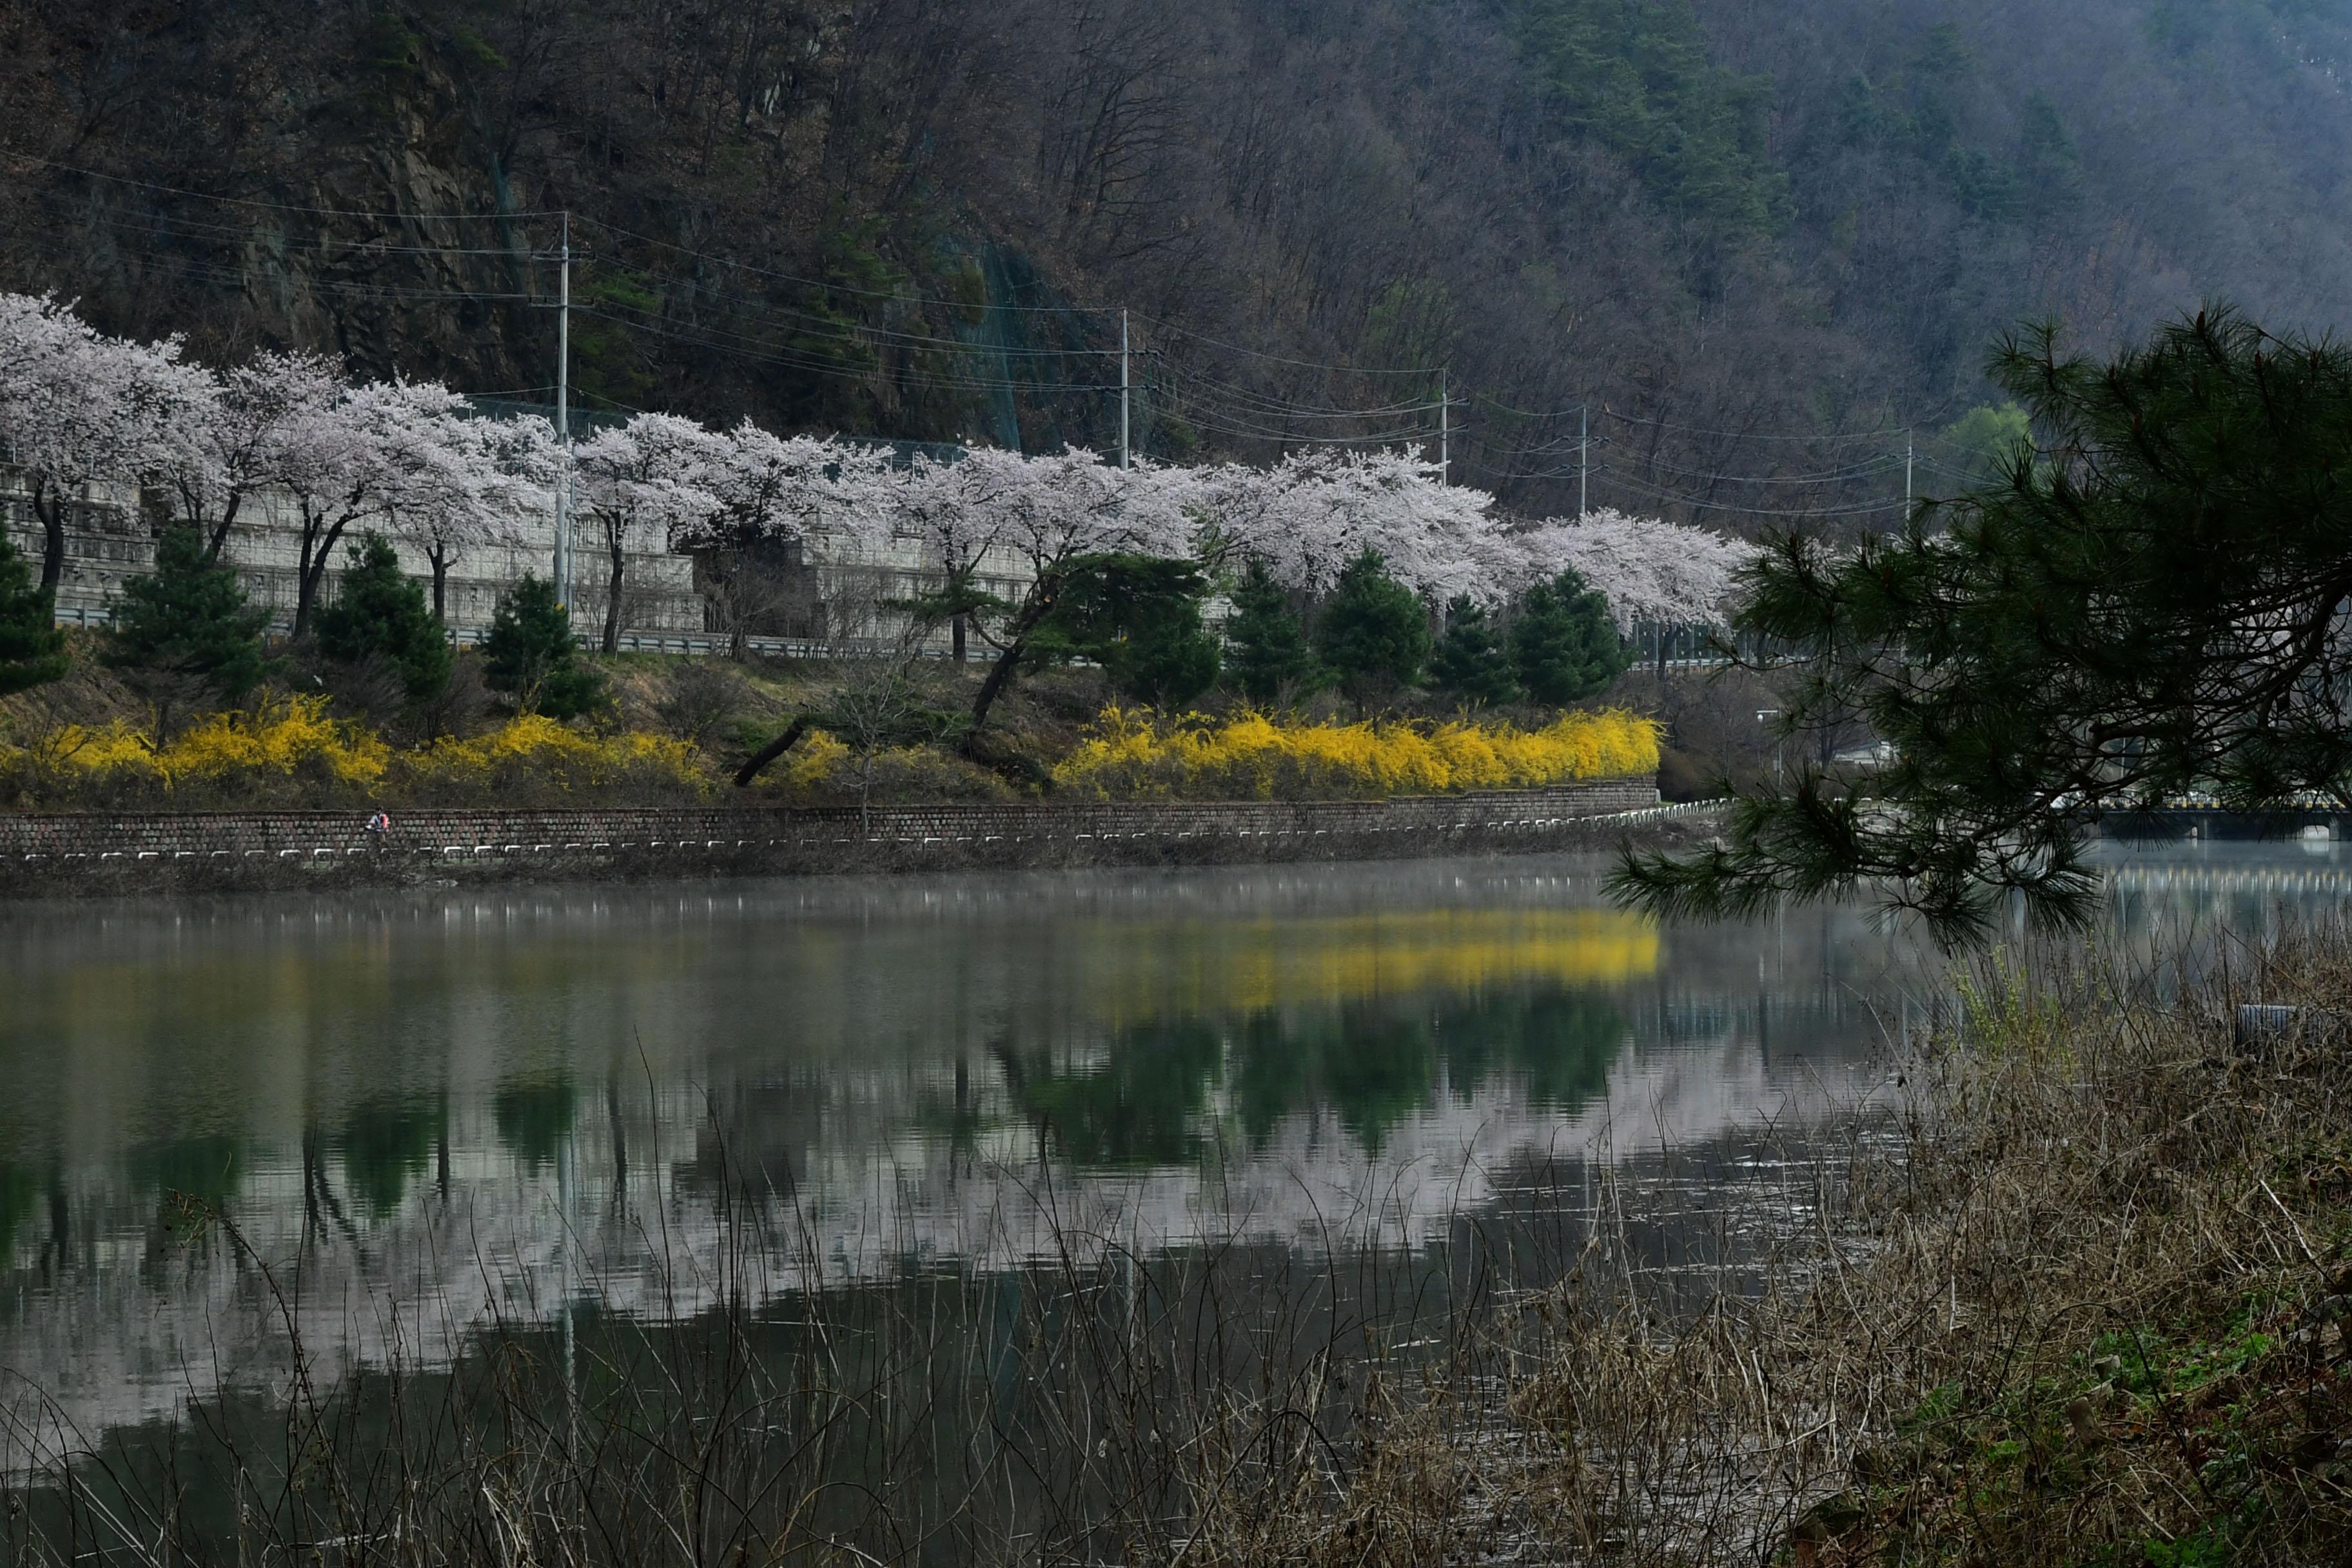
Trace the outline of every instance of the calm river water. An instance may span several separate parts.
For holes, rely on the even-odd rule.
[[[1402,1279],[1476,1221],[1506,1216],[1530,1235],[1573,1223],[1609,1182],[1663,1270],[1697,1244],[1708,1181],[1877,1088],[1889,1046],[1944,994],[1944,964],[1857,910],[1815,910],[1729,929],[1661,929],[1601,904],[1600,860],[1566,858],[1202,871],[741,883],[15,908],[0,912],[0,1450],[9,1470],[170,1428],[209,1401],[278,1397],[296,1370],[316,1382],[395,1359],[424,1369],[457,1361],[487,1323],[685,1322],[718,1305],[789,1318],[793,1301],[929,1279],[1016,1277],[1082,1247],[1134,1260],[1237,1249],[1271,1269],[1375,1258]],[[2116,904],[2127,925],[2185,913],[2252,930],[2286,905],[2333,906],[2352,885],[2352,865],[2332,846],[2216,847],[2119,856]]]

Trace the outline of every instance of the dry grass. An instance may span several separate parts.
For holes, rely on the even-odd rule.
[[[1962,1019],[1909,1063],[1889,1122],[1820,1172],[1819,1203],[1780,1194],[1780,1243],[1753,1293],[1729,1289],[1678,1320],[1659,1312],[1601,1232],[1569,1282],[1494,1326],[1488,1381],[1465,1379],[1405,1405],[1380,1445],[1330,1470],[1319,1511],[1295,1492],[1279,1536],[1237,1524],[1190,1562],[1315,1563],[1587,1560],[1634,1563],[2305,1564],[2352,1562],[2352,942],[2338,929],[2250,953],[2171,1004],[2087,960],[2032,972],[1989,962],[1961,987]],[[2268,1039],[2234,1040],[2233,1006],[2252,1000],[2313,1009]]]

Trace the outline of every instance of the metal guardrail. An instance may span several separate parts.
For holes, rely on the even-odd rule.
[[[896,643],[884,640],[818,639],[753,637],[747,639],[748,652],[761,658],[833,659],[874,657],[896,649]],[[626,631],[618,637],[618,651],[683,657],[727,657],[732,652],[733,639],[726,635]],[[103,629],[112,625],[111,608],[60,607],[54,612],[55,625],[83,629]],[[447,628],[446,635],[453,647],[478,647],[488,635],[488,626],[462,626]],[[574,631],[574,644],[584,652],[601,652],[603,637],[600,632]],[[920,657],[944,660],[953,658],[951,647],[924,647]],[[270,634],[283,638],[289,628],[273,624]]]
[[[884,639],[825,639],[755,636],[746,639],[747,650],[757,658],[825,660],[873,657],[896,650],[897,643]],[[708,658],[731,655],[733,638],[724,634],[642,631],[625,631],[617,638],[617,652]],[[1691,670],[1720,668],[1730,662],[1727,656],[1705,652],[1675,654],[1664,660],[1641,657],[1637,644],[1629,640],[1626,646],[1636,653],[1633,669]],[[78,605],[55,608],[54,624],[83,629],[102,629],[112,625],[112,608]],[[478,646],[489,631],[485,626],[462,626],[446,628],[451,645],[463,647]],[[572,640],[583,651],[601,652],[602,632],[575,630]],[[951,647],[926,645],[919,653],[922,658],[941,660],[953,658]],[[271,635],[286,637],[291,626],[272,622]],[[986,662],[987,650],[982,647],[979,662]]]

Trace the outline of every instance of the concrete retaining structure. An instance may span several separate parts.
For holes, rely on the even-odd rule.
[[[1411,854],[1495,845],[1530,847],[1587,836],[1596,824],[1668,815],[1651,779],[1550,789],[1358,802],[942,804],[854,808],[710,807],[401,811],[384,835],[368,835],[362,812],[247,812],[172,814],[34,813],[0,816],[0,873],[12,889],[33,893],[84,879],[84,873],[173,872],[171,881],[226,885],[284,884],[291,873],[347,868],[347,880],[397,880],[487,863],[523,875],[690,873],[1282,859]]]

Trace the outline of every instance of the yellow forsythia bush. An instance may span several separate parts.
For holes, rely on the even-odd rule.
[[[811,730],[787,757],[780,774],[787,789],[803,793],[820,791],[831,785],[837,773],[847,769],[853,760],[851,749],[825,730]]]
[[[775,775],[784,798],[798,804],[826,805],[853,803],[867,791],[874,801],[1008,800],[1015,796],[1004,781],[940,747],[906,746],[883,749],[864,768],[856,752],[826,731],[813,728],[787,755]]]
[[[383,800],[460,804],[524,804],[581,795],[666,801],[714,787],[702,752],[689,742],[642,732],[604,736],[576,731],[543,716],[524,715],[471,739],[445,738],[411,750],[396,750],[363,724],[330,718],[324,698],[293,695],[252,711],[209,714],[161,746],[125,722],[97,728],[62,726],[21,747],[0,746],[0,797],[12,778],[28,801],[132,805],[163,799],[197,806],[261,801],[323,805]]]
[[[161,747],[122,722],[94,730],[68,724],[26,751],[24,757],[69,777],[153,785],[167,792],[261,776],[366,787],[382,779],[392,753],[384,741],[362,726],[329,717],[324,698],[294,696],[248,713],[209,714]]]
[[[1285,723],[1253,712],[1221,723],[1194,718],[1168,725],[1112,707],[1055,772],[1055,782],[1068,791],[1110,798],[1261,798],[1366,797],[1549,785],[1653,773],[1659,763],[1656,725],[1622,710],[1570,714],[1538,730],[1465,722]]]
[[[488,800],[552,790],[566,794],[611,791],[673,793],[681,788],[700,791],[711,783],[698,749],[688,742],[635,731],[606,736],[585,734],[542,716],[525,713],[496,730],[469,739],[445,738],[394,756],[389,779],[402,795],[414,798]]]

